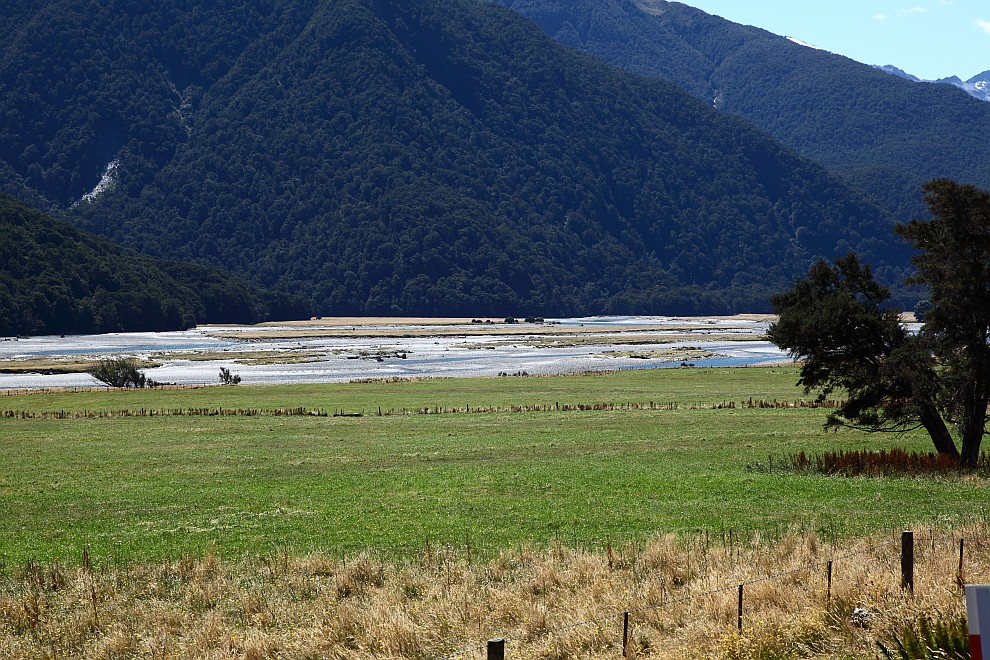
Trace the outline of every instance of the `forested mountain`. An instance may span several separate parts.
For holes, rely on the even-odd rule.
[[[893,220],[817,165],[810,164],[738,118],[714,111],[672,83],[638,77],[558,44],[516,13],[480,0],[165,0],[150,5],[129,0],[17,0],[0,45],[0,183],[13,194],[57,210],[75,223],[144,252],[228,268],[262,284],[313,298],[322,313],[502,314],[677,313],[765,309],[769,294],[790,285],[814,258],[856,249],[893,282],[906,259],[888,231]]]
[[[811,158],[848,179],[901,219],[924,213],[920,189],[923,183],[939,176],[990,188],[990,152],[985,141],[990,125],[990,106],[949,85],[913,83],[844,57],[804,46],[757,28],[739,25],[679,3],[662,0],[492,0],[532,18],[559,41],[597,55],[628,70],[674,81],[708,104],[751,121],[805,157]]]
[[[123,331],[179,330],[200,323],[256,322],[269,319],[297,318],[310,310],[304,302],[258,290],[241,279],[200,266],[163,261],[121,249],[107,239],[91,235],[30,208],[8,196],[0,194],[0,336]]]

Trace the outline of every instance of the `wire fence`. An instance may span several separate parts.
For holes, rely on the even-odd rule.
[[[48,395],[108,392],[193,390],[225,387],[225,385],[217,380],[210,381],[178,383],[162,383],[158,382],[141,388],[133,387],[114,387],[103,384],[83,385],[48,386],[32,386],[0,388],[0,397],[18,397],[28,395]],[[7,371],[5,375],[17,375]]]
[[[486,405],[395,407],[360,408],[328,407],[313,408],[305,407],[254,408],[214,406],[177,408],[151,407],[90,410],[86,409],[62,410],[12,409],[0,410],[0,417],[18,419],[43,419],[48,420],[125,417],[238,416],[261,417],[298,416],[329,417],[401,416],[424,415],[514,414],[565,412],[602,412],[705,410],[718,410],[742,408],[766,408],[785,409],[808,408],[834,408],[839,402],[806,400],[784,401],[773,399],[750,399],[742,402],[728,401],[701,403],[663,402],[596,402],[521,404],[513,405]],[[204,386],[188,385],[177,389],[197,389]],[[8,395],[9,391],[0,391],[0,395]]]
[[[622,657],[627,657],[629,622],[632,616],[646,614],[684,603],[736,591],[738,595],[738,609],[737,628],[742,632],[744,612],[744,594],[747,587],[769,582],[780,581],[800,573],[826,569],[827,581],[826,600],[830,597],[832,585],[832,570],[835,563],[872,553],[878,553],[893,546],[900,549],[901,588],[914,592],[915,547],[920,542],[929,542],[934,552],[937,544],[947,542],[958,543],[959,553],[959,569],[953,579],[959,587],[963,586],[964,553],[966,542],[987,542],[990,536],[971,536],[965,537],[932,535],[927,537],[916,537],[912,531],[903,531],[899,541],[894,539],[884,541],[853,551],[765,576],[737,583],[728,584],[708,590],[679,597],[669,598],[637,607],[633,607],[556,627],[543,629],[529,634],[492,639],[443,656],[441,660],[453,660],[457,658],[486,657],[490,660],[503,660],[506,646],[522,644],[583,627],[600,625],[608,622],[623,621],[622,638],[616,644],[617,651],[621,651]]]

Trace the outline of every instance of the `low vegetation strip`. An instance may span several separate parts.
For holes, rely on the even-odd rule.
[[[990,456],[985,452],[981,453],[973,466],[962,466],[955,457],[934,452],[913,452],[895,447],[890,449],[870,450],[851,450],[827,451],[814,456],[809,456],[803,452],[793,455],[783,463],[785,467],[801,472],[815,472],[829,475],[878,477],[895,476],[950,475],[962,473],[984,475],[990,474]]]
[[[508,659],[616,658],[622,654],[624,614],[629,612],[628,657],[760,660],[767,658],[813,657],[823,660],[874,660],[878,642],[892,648],[923,619],[956,627],[965,611],[960,583],[990,580],[990,529],[982,523],[949,530],[929,530],[915,539],[914,591],[903,590],[898,536],[885,532],[832,545],[813,533],[791,530],[775,541],[701,535],[656,535],[645,541],[588,551],[558,543],[542,548],[521,544],[480,562],[468,546],[428,545],[401,562],[368,552],[342,557],[318,553],[296,554],[274,548],[264,553],[225,560],[212,551],[163,561],[123,563],[88,553],[74,566],[34,562],[0,570],[0,658],[207,657],[215,658],[306,657],[369,659],[483,658],[485,639],[508,639]],[[746,586],[742,628],[738,628],[738,585]]]
[[[800,400],[791,401],[763,400],[755,401],[751,398],[744,402],[725,401],[717,403],[638,402],[622,403],[535,404],[506,406],[439,406],[425,406],[414,409],[404,408],[379,408],[370,411],[350,412],[343,409],[312,409],[303,407],[283,408],[225,408],[221,407],[193,408],[149,408],[106,410],[60,410],[54,411],[14,409],[0,410],[0,418],[17,419],[43,419],[54,420],[132,417],[218,416],[275,417],[293,416],[334,417],[373,415],[379,416],[516,413],[590,411],[691,410],[714,410],[744,408],[777,409],[796,408],[830,408],[836,406],[834,401]]]

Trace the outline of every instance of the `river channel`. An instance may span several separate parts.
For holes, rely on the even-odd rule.
[[[788,357],[764,338],[771,318],[759,316],[692,318],[615,316],[549,320],[539,323],[505,323],[503,319],[390,319],[326,318],[251,326],[203,326],[185,331],[157,333],[125,333],[58,337],[4,338],[0,345],[0,389],[101,386],[90,374],[72,371],[104,357],[121,356],[143,360],[145,376],[159,382],[188,385],[217,383],[221,366],[242,377],[242,383],[265,384],[343,382],[360,380],[438,377],[478,377],[508,375],[544,375],[594,371],[676,367],[686,365],[709,367],[770,364],[785,361]]]

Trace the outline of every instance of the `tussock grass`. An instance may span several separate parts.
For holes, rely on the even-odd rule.
[[[82,657],[335,658],[435,658],[470,651],[458,657],[482,658],[485,639],[505,637],[508,658],[619,658],[623,611],[631,611],[630,657],[756,659],[783,658],[876,658],[876,640],[888,640],[922,615],[951,620],[964,613],[964,597],[957,583],[957,536],[969,537],[965,576],[971,583],[990,579],[990,557],[986,527],[978,525],[918,538],[914,594],[899,588],[899,545],[894,534],[875,535],[834,546],[809,533],[790,532],[771,544],[755,536],[742,543],[697,536],[661,535],[642,543],[588,552],[558,544],[541,549],[521,545],[480,563],[465,548],[425,547],[417,556],[393,561],[365,552],[347,558],[279,552],[224,561],[214,552],[167,561],[117,564],[96,558],[77,567],[32,564],[0,572],[0,658]],[[738,583],[746,583],[743,632],[735,630]],[[831,598],[826,600],[824,561],[835,559]],[[850,615],[856,607],[870,611],[868,624]]]

